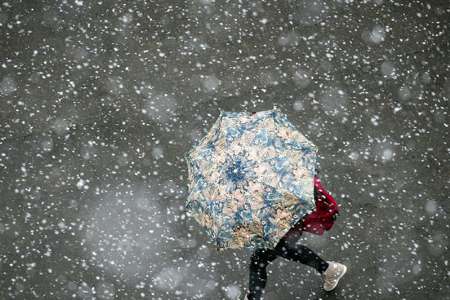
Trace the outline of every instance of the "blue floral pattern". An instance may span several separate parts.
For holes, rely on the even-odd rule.
[[[201,225],[205,228],[219,250],[230,248],[273,248],[279,240],[297,221],[315,208],[313,185],[317,148],[288,121],[287,116],[276,109],[265,111],[261,111],[251,115],[245,112],[221,112],[219,117],[208,132],[186,155],[189,180],[188,184],[189,194],[185,206],[189,214]]]

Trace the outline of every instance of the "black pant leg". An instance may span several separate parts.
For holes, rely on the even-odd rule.
[[[316,254],[314,251],[307,247],[297,243],[293,244],[288,242],[282,238],[275,248],[276,252],[277,250],[278,255],[290,260],[296,261],[301,263],[312,267],[318,271],[319,273],[323,273],[328,267],[328,263]]]
[[[267,277],[266,268],[269,262],[273,261],[277,256],[276,250],[270,249],[258,249],[254,251],[251,257],[249,280],[249,291],[248,296],[250,300],[262,299],[261,298],[267,282]]]

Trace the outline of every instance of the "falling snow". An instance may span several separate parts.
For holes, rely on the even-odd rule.
[[[303,235],[299,242],[311,247],[326,259],[344,262],[350,269],[332,296],[336,299],[449,299],[449,230],[448,213],[450,141],[449,137],[450,61],[449,29],[450,9],[449,1],[347,0],[228,1],[210,0],[180,1],[97,1],[65,0],[57,1],[0,1],[0,181],[2,194],[0,216],[0,299],[243,299],[248,285],[248,270],[251,252],[247,249],[217,253],[200,226],[184,211],[188,178],[184,154],[203,137],[222,111],[259,111],[278,107],[319,149],[320,178],[342,206],[335,227],[323,236]],[[320,276],[306,266],[279,258],[269,265],[266,299],[324,299]]]

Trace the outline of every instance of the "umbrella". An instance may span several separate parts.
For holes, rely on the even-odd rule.
[[[299,220],[315,209],[314,193],[314,179],[317,148],[301,134],[282,112],[275,108],[270,110],[253,113],[220,111],[220,115],[205,136],[200,139],[185,156],[188,168],[188,185],[189,193],[185,205],[188,215],[192,217],[203,227],[216,246],[218,250],[248,248],[273,248],[284,234]]]

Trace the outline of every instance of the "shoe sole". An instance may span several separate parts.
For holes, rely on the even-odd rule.
[[[347,268],[344,264],[344,269],[341,275],[337,278],[336,283],[331,289],[325,289],[324,287],[324,290],[328,292],[334,290],[338,284],[340,279],[344,276],[347,271]]]

